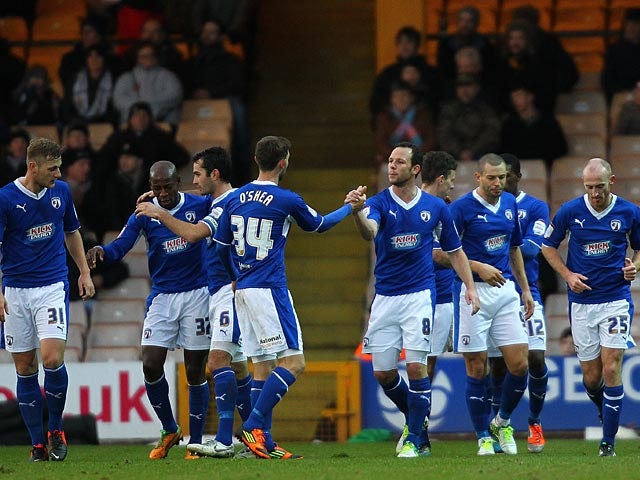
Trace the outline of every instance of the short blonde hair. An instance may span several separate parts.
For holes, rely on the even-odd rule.
[[[62,149],[58,143],[46,138],[36,138],[31,140],[27,149],[27,164],[32,161],[36,163],[39,166],[46,161],[54,160],[60,158],[62,153]]]

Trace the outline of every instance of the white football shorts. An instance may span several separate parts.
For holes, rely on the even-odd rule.
[[[209,295],[209,319],[211,334],[210,350],[221,350],[230,354],[234,363],[247,360],[242,351],[240,333],[237,317],[235,312],[234,295],[231,283],[222,287],[213,295]]]

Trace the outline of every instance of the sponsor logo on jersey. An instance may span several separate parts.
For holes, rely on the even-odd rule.
[[[427,222],[429,221],[431,217],[431,213],[428,211],[421,211],[420,214],[421,219],[425,222]]]
[[[605,255],[609,253],[611,249],[611,241],[597,241],[599,242],[594,242],[586,244],[582,246],[583,252],[586,256],[601,256]]]
[[[61,201],[60,197],[53,197],[51,200],[51,205],[56,209],[60,208],[62,202]]]
[[[211,209],[210,216],[211,216],[216,219],[219,219],[223,212],[223,209],[220,207],[215,207]]]
[[[196,219],[196,215],[195,211],[189,211],[185,212],[185,217],[188,222],[194,223]]]
[[[614,219],[610,221],[610,226],[613,231],[619,231],[621,227],[622,224],[620,220],[618,219]]]
[[[45,240],[49,238],[53,235],[55,228],[52,222],[36,226],[27,229],[26,234],[27,239],[31,241],[36,241]]]
[[[277,334],[279,335],[273,336],[260,338],[259,343],[263,348],[267,348],[271,346],[281,344],[283,343],[283,339],[281,334]]]
[[[504,235],[499,235],[485,240],[484,244],[486,251],[490,252],[503,249],[505,245],[507,240],[507,236],[503,234]]]
[[[404,249],[413,248],[420,244],[420,234],[414,233],[398,235],[391,238],[391,244],[393,248],[398,249]]]
[[[584,229],[584,225],[583,225],[586,220],[587,219],[578,220],[580,219],[574,218],[574,223],[576,223],[580,225],[582,229],[583,227]]]
[[[536,235],[543,235],[545,231],[546,227],[545,221],[543,219],[539,219],[534,222],[533,229],[533,233]]]
[[[181,237],[176,237],[169,240],[164,241],[162,244],[165,253],[170,254],[178,253],[183,251],[187,249],[189,242]]]

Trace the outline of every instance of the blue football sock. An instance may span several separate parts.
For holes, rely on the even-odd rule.
[[[603,402],[604,384],[603,380],[600,385],[595,389],[591,390],[584,384],[587,395],[591,401],[595,404],[598,410],[598,415],[601,421],[603,421],[602,415],[603,411]]]
[[[502,420],[509,420],[513,411],[522,397],[527,387],[527,378],[528,374],[521,376],[516,376],[507,371],[503,384],[502,399],[498,415]]]
[[[272,411],[263,415],[263,425],[262,429],[265,436],[265,446],[268,450],[272,450],[275,446],[275,443],[272,438],[270,430],[272,425]],[[250,395],[252,408],[256,405],[265,383],[263,380],[257,380],[254,378],[252,382]],[[243,424],[247,421],[244,419]]]
[[[152,383],[148,383],[145,378],[145,386],[148,399],[156,414],[161,422],[163,430],[173,433],[177,431],[178,427],[174,417],[169,399],[169,386],[164,374],[159,379]]]
[[[62,417],[65,405],[68,386],[68,374],[64,363],[54,369],[50,369],[44,368],[44,388],[46,396],[49,416],[48,421],[48,428],[49,432],[57,431],[62,431]]]
[[[529,407],[530,411],[529,416],[529,424],[532,425],[536,423],[540,424],[540,415],[542,411],[546,394],[548,379],[548,370],[545,364],[544,367],[541,371],[529,371],[529,379],[528,383],[529,397]]]
[[[431,402],[431,380],[427,377],[419,380],[409,380],[408,399],[407,398],[408,408],[407,422],[409,433],[407,437],[407,441],[411,441],[415,446],[419,447],[428,440],[428,435],[425,441],[423,434],[424,426],[428,418],[428,414]]]
[[[387,384],[381,386],[385,394],[398,408],[406,417],[409,409],[408,404],[408,397],[409,389],[403,378],[398,374],[397,377]]]
[[[237,388],[235,375],[233,371],[230,367],[223,367],[212,372],[214,384],[216,406],[218,411],[218,430],[216,434],[216,439],[220,442],[226,445],[232,445],[234,415],[237,398]]]
[[[265,417],[270,416],[274,407],[284,396],[287,393],[288,389],[296,380],[295,376],[283,367],[278,366],[274,369],[265,382],[261,393],[253,407],[252,412],[248,419],[245,423],[243,428],[250,430],[256,428],[260,428],[267,431],[271,428],[266,425]]]
[[[489,379],[490,385],[490,390],[491,396],[490,403],[491,405],[489,413],[490,415],[492,410],[494,417],[498,413],[501,404],[504,378],[503,376],[498,377],[491,375]]]
[[[473,426],[478,438],[489,437],[489,413],[487,409],[488,392],[486,386],[485,378],[478,379],[467,376],[465,392],[465,396],[468,409]]]
[[[250,373],[246,378],[239,380],[236,379],[237,387],[237,393],[236,406],[239,414],[243,422],[247,420],[252,410],[251,392],[252,386],[252,377]]]
[[[190,436],[189,443],[202,443],[202,437],[204,430],[210,394],[208,384],[206,381],[200,385],[189,385],[189,427]]]
[[[17,375],[17,381],[16,392],[20,412],[31,437],[32,445],[40,444],[45,445],[47,444],[44,433],[43,422],[43,404],[42,395],[38,381],[38,372],[27,376]]]
[[[603,435],[602,440],[613,445],[615,441],[615,436],[618,430],[620,418],[622,403],[624,396],[623,385],[612,387],[605,386],[603,396]]]

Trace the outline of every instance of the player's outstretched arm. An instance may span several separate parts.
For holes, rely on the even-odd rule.
[[[78,280],[79,293],[83,300],[93,297],[95,293],[95,288],[91,276],[87,260],[85,256],[82,239],[79,229],[74,232],[65,234],[65,242],[68,250],[79,270],[80,274]]]
[[[170,212],[150,202],[143,202],[137,204],[135,211],[136,217],[145,216],[159,220],[164,225],[175,234],[180,236],[189,242],[194,243],[210,236],[212,234],[206,224],[199,222],[195,224],[180,220],[170,214]]]
[[[453,269],[464,284],[465,284],[466,290],[465,298],[468,305],[472,305],[472,316],[480,310],[480,303],[468,258],[462,247],[452,252],[447,252],[447,256]]]
[[[336,210],[326,215],[324,215],[322,223],[316,230],[318,233],[322,233],[332,228],[349,215],[350,213],[361,210],[366,199],[366,187],[360,186],[358,188],[349,192],[346,196],[344,205]]]
[[[104,250],[102,246],[96,246],[88,250],[86,254],[86,261],[90,269],[96,268],[98,260],[102,262],[104,259]]]

